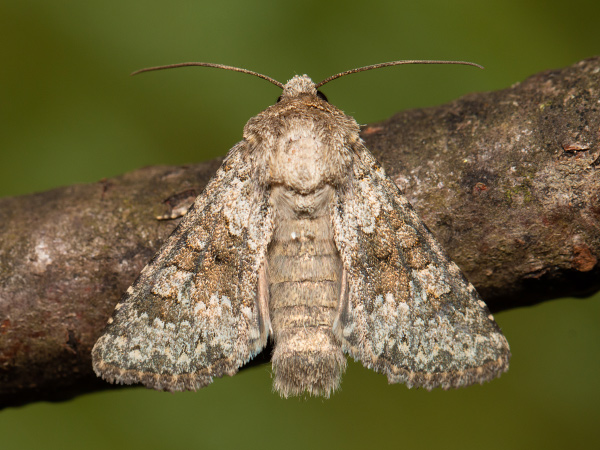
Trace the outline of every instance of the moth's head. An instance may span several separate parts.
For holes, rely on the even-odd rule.
[[[316,85],[308,75],[296,75],[284,85],[282,95],[278,98],[278,102],[283,101],[305,95],[317,96],[323,100],[328,101],[324,94],[317,90]]]

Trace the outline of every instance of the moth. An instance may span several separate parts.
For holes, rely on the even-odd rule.
[[[215,376],[232,375],[266,346],[269,337],[275,342],[272,356],[273,388],[284,397],[307,394],[327,397],[338,388],[346,366],[346,354],[388,377],[390,383],[404,382],[408,387],[455,388],[489,380],[508,370],[509,345],[482,299],[437,242],[406,199],[363,144],[358,123],[326,100],[319,87],[346,74],[400,64],[425,63],[476,64],[457,61],[396,61],[345,71],[315,84],[307,75],[295,76],[285,84],[249,70],[209,63],[188,63],[149,68],[138,72],[185,66],[206,66],[248,73],[269,81],[283,89],[277,103],[247,121],[242,140],[231,149],[217,172],[174,231],[121,299],[92,351],[94,372],[107,381],[126,384],[141,383],[150,388],[172,391],[195,390],[210,384]]]

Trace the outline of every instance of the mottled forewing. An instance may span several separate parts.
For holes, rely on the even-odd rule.
[[[355,148],[353,168],[348,184],[338,190],[332,214],[335,239],[343,261],[348,286],[340,305],[339,316],[334,326],[345,351],[368,367],[386,374],[390,383],[403,382],[411,386],[452,388],[489,380],[507,369],[510,355],[508,344],[485,304],[457,266],[447,256],[396,186],[386,175],[363,144],[359,143]]]
[[[95,372],[109,381],[128,384],[140,382],[155,389],[176,390],[197,389],[211,382],[213,376],[232,375],[265,345],[268,331],[268,319],[257,303],[258,275],[272,231],[272,219],[267,194],[255,181],[254,169],[244,141],[233,148],[217,173],[175,230],[116,307],[103,336],[98,340],[92,352]]]

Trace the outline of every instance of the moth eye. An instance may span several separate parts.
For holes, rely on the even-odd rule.
[[[283,96],[279,96],[277,99],[276,103],[279,103],[281,101],[282,97]]]
[[[317,91],[317,96],[323,100],[327,102],[328,102],[328,100],[326,96],[320,91]]]

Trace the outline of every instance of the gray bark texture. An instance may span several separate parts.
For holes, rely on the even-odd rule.
[[[588,296],[600,287],[600,58],[593,58],[564,69],[543,72],[502,91],[471,94],[443,106],[401,112],[383,122],[364,127],[362,137],[454,260],[460,266],[494,312],[565,296]],[[179,221],[156,221],[156,217],[189,202],[200,193],[221,162],[212,161],[183,167],[150,167],[92,184],[70,186],[36,194],[0,200],[0,408],[42,400],[61,400],[86,392],[115,387],[96,378],[91,367],[90,351],[120,297]]]

